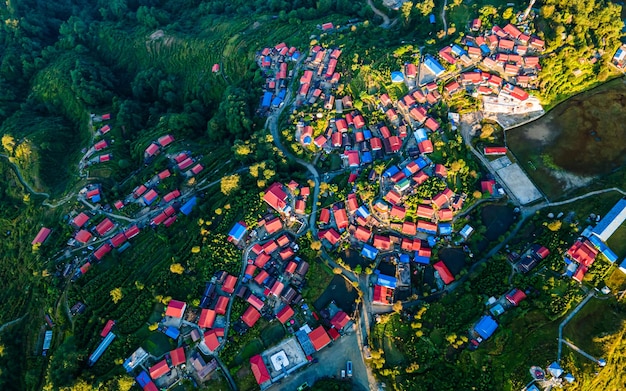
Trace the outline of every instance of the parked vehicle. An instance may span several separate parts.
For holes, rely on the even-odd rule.
[[[346,376],[346,371],[342,369],[341,372],[341,377],[343,380]]]
[[[348,377],[352,377],[352,363],[353,362],[349,361],[347,363],[347,371],[346,369],[347,375]]]

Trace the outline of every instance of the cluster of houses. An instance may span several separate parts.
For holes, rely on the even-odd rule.
[[[297,93],[296,102],[296,107],[306,104],[313,104],[319,99],[323,99],[325,108],[330,109],[342,106],[344,102],[339,99],[335,100],[335,97],[330,93],[331,89],[338,85],[341,75],[337,70],[337,62],[342,52],[339,48],[327,49],[315,44],[310,50],[309,55],[305,60],[304,65],[305,70],[300,79],[300,85]]]
[[[283,104],[286,94],[288,86],[288,82],[292,75],[293,70],[289,70],[289,62],[296,62],[300,57],[300,52],[293,46],[289,47],[283,42],[273,47],[267,47],[258,53],[256,57],[257,64],[263,71],[266,78],[263,88],[263,95],[261,101],[259,112],[261,114],[266,114],[273,108],[278,108]]]
[[[100,115],[91,114],[92,122],[97,123],[105,123],[95,131],[96,137],[100,137],[101,139],[88,149],[84,157],[80,163],[80,168],[87,167],[95,164],[107,162],[111,160],[113,156],[111,153],[100,154],[92,157],[95,153],[101,152],[108,147],[114,141],[102,138],[112,129],[110,124],[106,122],[111,121],[111,114],[108,113]]]
[[[578,282],[582,282],[585,275],[600,253],[608,262],[613,263],[618,260],[618,256],[610,249],[606,243],[615,232],[626,220],[626,198],[621,198],[613,207],[593,228],[590,226],[585,229],[580,236],[567,251],[564,257],[566,268],[565,275],[570,277]],[[618,267],[626,274],[626,258]]]

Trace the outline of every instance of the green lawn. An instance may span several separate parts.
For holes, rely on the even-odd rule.
[[[274,322],[269,325],[263,330],[261,332],[261,338],[263,343],[266,347],[270,347],[276,344],[282,340],[285,336],[285,332],[284,327],[279,322]]]
[[[161,332],[152,332],[144,344],[145,349],[154,356],[158,357],[175,348],[174,341]]]
[[[236,365],[240,365],[246,362],[251,357],[262,352],[264,348],[262,341],[258,339],[254,339],[245,345],[233,360]]]
[[[626,225],[621,225],[614,233],[609,239],[607,243],[609,247],[613,250],[620,260],[626,257]]]
[[[308,260],[310,266],[307,275],[307,282],[306,286],[303,290],[302,295],[307,302],[312,303],[322,294],[332,279],[333,275],[332,271],[324,264],[320,260],[312,259]]]

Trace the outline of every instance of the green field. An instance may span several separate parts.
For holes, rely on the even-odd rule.
[[[618,79],[572,98],[560,104],[543,117],[526,125],[507,131],[507,144],[525,170],[551,200],[556,200],[568,193],[572,193],[580,187],[588,189],[591,179],[606,176],[615,170],[622,171],[626,149],[621,141],[626,135],[621,124],[626,120],[623,97],[626,87],[622,79]],[[612,186],[623,186],[623,182],[615,182]]]

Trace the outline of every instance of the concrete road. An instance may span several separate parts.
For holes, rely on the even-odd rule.
[[[353,373],[352,382],[354,390],[363,391],[369,390],[366,369],[361,357],[360,351],[361,347],[357,340],[356,334],[352,330],[350,335],[345,335],[325,348],[313,355],[313,357],[318,359],[318,363],[313,363],[301,370],[283,379],[280,383],[273,386],[271,390],[282,391],[293,391],[306,381],[309,385],[313,385],[317,379],[335,376],[340,379],[341,374],[341,370],[346,368],[346,361],[352,361],[353,365]]]

